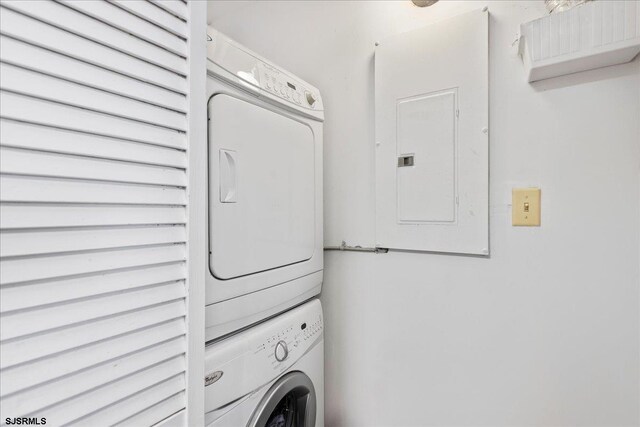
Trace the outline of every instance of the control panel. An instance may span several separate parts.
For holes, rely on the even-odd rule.
[[[318,106],[318,102],[319,96],[316,90],[307,87],[302,83],[276,68],[264,62],[259,62],[261,87],[272,94],[301,106],[314,109]]]
[[[253,90],[259,89],[296,109],[303,110],[314,117],[323,118],[323,109],[322,100],[318,89],[278,67],[209,26],[207,47],[208,67],[209,72],[236,84],[240,84],[246,88]]]
[[[212,410],[238,398],[273,380],[286,371],[306,353],[322,340],[323,326],[322,310],[319,300],[314,300],[236,335],[208,346],[205,352],[205,393],[208,410]]]
[[[289,323],[283,328],[274,332],[255,347],[256,354],[263,354],[270,362],[273,368],[277,371],[287,367],[288,363],[281,364],[290,358],[295,359],[308,348],[309,344],[321,333],[323,328],[321,315],[315,319],[297,319]]]

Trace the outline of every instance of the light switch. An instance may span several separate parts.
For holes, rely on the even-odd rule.
[[[541,206],[541,190],[538,188],[514,188],[512,191],[512,226],[540,226]]]

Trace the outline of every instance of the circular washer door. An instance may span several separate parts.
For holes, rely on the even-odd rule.
[[[316,411],[316,396],[314,387],[310,378],[302,372],[296,371],[283,376],[270,388],[261,401],[248,424],[248,427],[315,427]]]

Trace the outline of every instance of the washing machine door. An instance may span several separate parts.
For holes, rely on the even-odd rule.
[[[296,371],[287,374],[280,378],[267,392],[256,409],[247,427],[315,427],[316,415],[316,396],[314,387],[310,378],[302,372]]]

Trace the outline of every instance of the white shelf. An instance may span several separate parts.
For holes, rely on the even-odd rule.
[[[592,1],[563,12],[553,14],[522,24],[519,48],[527,74],[527,78],[530,82],[631,61],[640,51],[640,1]]]

